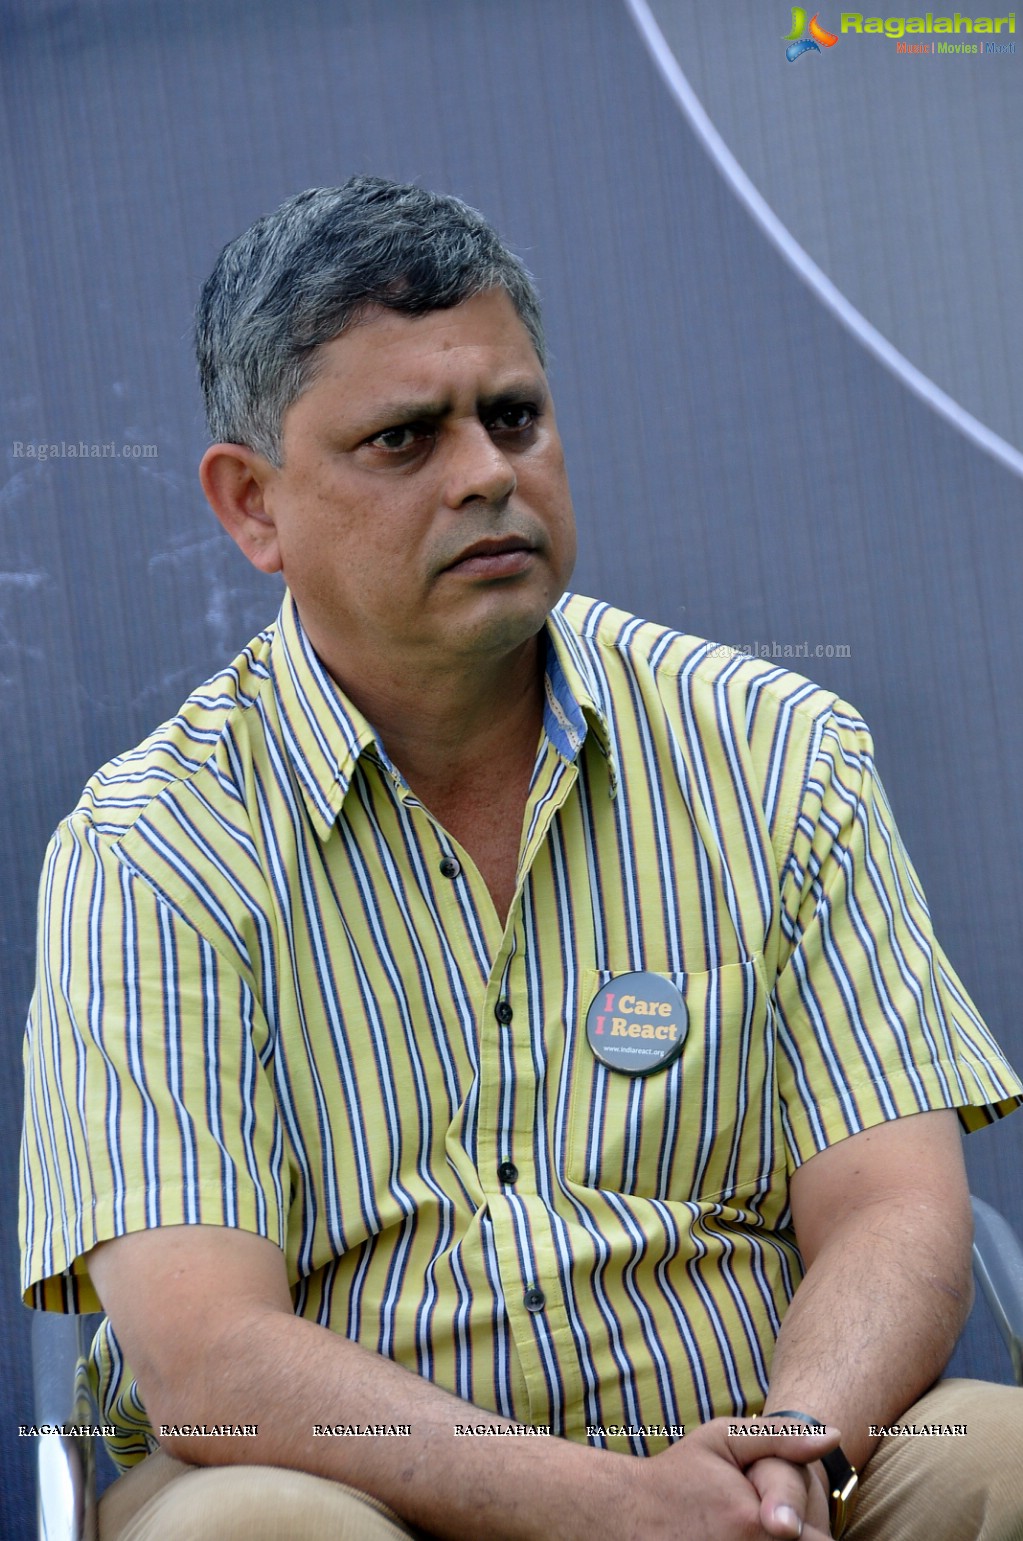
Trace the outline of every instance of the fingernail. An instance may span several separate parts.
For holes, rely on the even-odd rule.
[[[793,1508],[789,1506],[781,1506],[776,1511],[776,1520],[794,1528],[792,1532],[795,1537],[801,1536],[803,1527],[802,1520]]]

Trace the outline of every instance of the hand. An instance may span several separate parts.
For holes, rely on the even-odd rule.
[[[776,1436],[728,1433],[731,1427],[748,1428],[757,1421],[718,1418],[698,1428],[668,1450],[641,1462],[626,1456],[629,1465],[617,1471],[617,1499],[603,1524],[586,1528],[587,1541],[602,1541],[605,1535],[618,1541],[728,1541],[765,1541],[769,1538],[802,1537],[802,1541],[830,1541],[826,1500],[820,1482],[803,1470],[838,1443],[838,1431]]]
[[[760,1460],[747,1468],[746,1475],[761,1498],[761,1523],[770,1535],[788,1537],[812,1534],[802,1528],[794,1529],[790,1518],[778,1512],[786,1508],[795,1512],[800,1525],[809,1524],[826,1536],[831,1537],[829,1507],[823,1469],[819,1464],[797,1465],[772,1457]],[[793,1501],[792,1472],[801,1480],[803,1498]],[[788,1466],[787,1473],[779,1469]]]

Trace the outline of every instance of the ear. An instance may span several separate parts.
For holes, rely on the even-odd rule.
[[[265,492],[277,471],[265,457],[245,446],[217,442],[208,448],[200,461],[199,475],[205,496],[227,532],[254,566],[267,574],[281,571],[282,562],[276,528],[267,507]]]

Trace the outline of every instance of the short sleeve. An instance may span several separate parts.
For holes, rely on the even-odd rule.
[[[26,1094],[20,1193],[22,1284],[26,1303],[47,1309],[81,1311],[101,1309],[81,1258],[100,1241],[154,1226],[205,1223],[250,1230],[284,1246],[286,1220],[281,1178],[284,1143],[271,1082],[273,1042],[250,985],[221,953],[121,858],[115,844],[78,815],[60,828],[48,850],[40,891],[37,975],[24,1048]]]
[[[965,1129],[976,1128],[1020,1106],[1023,1088],[935,940],[924,894],[904,848],[875,769],[870,731],[841,701],[820,721],[781,886],[782,949],[774,993],[779,1043],[779,1083],[790,1163],[794,1168],[821,1149],[853,1133],[895,1117],[934,1108],[956,1108]]]

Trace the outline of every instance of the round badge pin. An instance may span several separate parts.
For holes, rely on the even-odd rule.
[[[667,978],[643,971],[616,976],[601,988],[589,1007],[586,1020],[587,1039],[596,1058],[610,1069],[632,1075],[647,1075],[665,1068],[681,1053],[687,1030],[688,1016],[684,999],[679,989]]]

